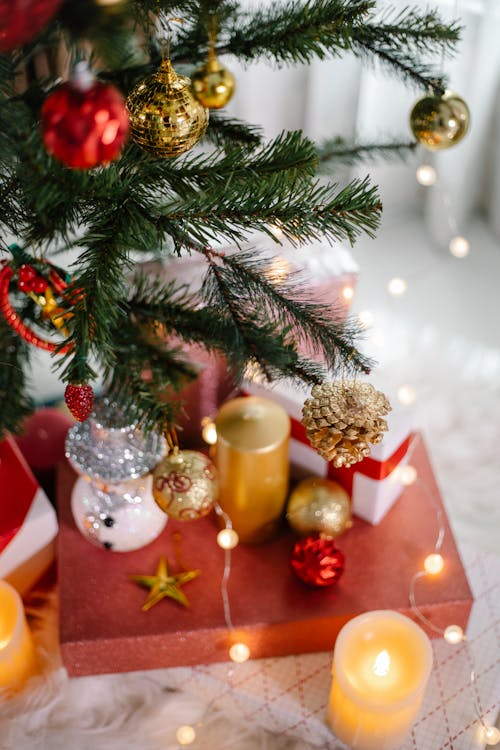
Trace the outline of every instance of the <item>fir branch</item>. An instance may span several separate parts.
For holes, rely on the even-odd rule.
[[[159,217],[158,222],[180,245],[189,246],[190,239],[205,245],[216,234],[230,241],[241,241],[249,231],[257,229],[276,240],[269,225],[279,225],[285,237],[296,245],[323,236],[328,240],[349,240],[352,244],[362,231],[372,237],[378,224],[382,207],[375,187],[370,186],[368,179],[353,181],[340,191],[334,186],[303,182],[293,183],[277,174],[264,181],[259,179],[243,184],[235,182],[230,192],[225,185],[214,186],[209,193],[201,193],[192,199],[182,203],[173,202],[165,206],[163,217]]]
[[[189,294],[185,287],[177,287],[172,283],[163,287],[160,280],[140,276],[135,279],[133,294],[128,302],[134,317],[143,323],[155,321],[164,327],[166,335],[176,335],[188,343],[202,344],[207,350],[222,353],[226,356],[230,370],[236,380],[241,378],[250,364],[256,361],[255,353],[263,363],[263,368],[275,378],[297,378],[311,384],[320,381],[325,374],[322,367],[297,355],[296,349],[289,336],[276,327],[256,322],[262,318],[255,316],[253,320],[245,320],[245,310],[239,310],[241,303],[234,299],[231,291],[214,284],[208,305],[201,305],[199,297]],[[229,294],[232,309],[228,308],[225,294]],[[209,278],[205,284],[211,283]]]
[[[308,63],[315,57],[322,59],[332,54],[336,47],[343,46],[342,35],[344,27],[350,28],[374,6],[373,0],[310,0],[304,3],[297,0],[288,0],[281,4],[255,10],[242,17],[242,14],[235,18],[232,25],[221,26],[221,37],[225,40],[217,46],[217,53],[221,55],[229,53],[247,61],[263,58],[272,59],[280,64]],[[198,38],[187,29],[184,36],[180,38],[173,53],[173,61],[182,62],[199,59],[200,51]]]
[[[155,331],[156,321],[135,323],[130,314],[131,310],[127,307],[128,315],[127,323],[114,331],[113,368],[105,368],[105,376],[108,381],[108,393],[120,401],[125,413],[134,417],[145,430],[157,429],[163,433],[172,426],[179,403],[175,404],[168,398],[168,394],[181,388],[196,377],[196,372],[180,355],[178,349],[169,347],[164,339],[160,339]]]
[[[414,152],[418,145],[416,141],[402,141],[373,143],[369,142],[361,143],[340,137],[336,137],[325,141],[317,147],[317,154],[319,162],[319,167],[318,171],[322,173],[341,164],[351,166],[368,161],[376,161],[380,160],[389,161],[393,160],[406,161],[409,155]]]
[[[22,420],[32,412],[34,407],[26,392],[26,378],[25,374],[29,361],[29,347],[9,326],[1,314],[0,316],[0,436],[4,437],[6,432],[15,432],[19,430]]]
[[[230,321],[232,329],[232,338],[229,351],[233,363],[235,353],[240,353],[242,361],[248,366],[257,363],[260,373],[270,382],[281,378],[300,377],[307,377],[310,384],[321,382],[324,376],[324,372],[321,367],[300,357],[288,330],[280,330],[270,321],[264,320],[256,314],[255,306],[248,307],[243,304],[238,289],[233,285],[222,267],[218,265],[213,254],[206,253],[209,269],[203,284],[202,295],[209,307]],[[245,374],[246,368],[238,373],[240,377]]]
[[[237,145],[245,147],[249,149],[254,149],[262,144],[263,136],[262,130],[260,127],[248,124],[235,118],[232,118],[219,112],[211,112],[210,116],[209,125],[205,135],[205,138],[217,147],[228,147],[233,145]]]
[[[340,370],[369,372],[373,364],[356,350],[354,341],[362,335],[362,329],[352,321],[341,322],[341,311],[330,305],[307,300],[305,286],[299,275],[291,275],[284,279],[277,280],[273,278],[272,266],[269,260],[260,256],[253,250],[231,254],[201,249],[222,288],[237,289],[238,305],[248,315],[249,309],[258,316],[274,323],[280,329],[287,332],[297,343],[301,343],[309,350],[321,355],[334,375],[339,375]]]

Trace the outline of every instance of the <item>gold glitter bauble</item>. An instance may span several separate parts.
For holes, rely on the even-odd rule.
[[[222,66],[216,57],[212,56],[205,65],[195,71],[192,76],[192,88],[195,96],[200,103],[204,106],[213,109],[218,109],[223,107],[229,102],[233,95],[235,88],[235,79],[231,72]]]
[[[385,395],[368,383],[357,383],[353,380],[339,383],[325,383],[312,387],[311,398],[307,399],[303,407],[302,420],[310,443],[325,460],[332,461],[335,467],[350,466],[370,454],[369,443],[379,443],[383,437],[383,432],[387,430],[387,423],[382,417],[390,412],[391,406]]]
[[[410,115],[410,124],[412,131],[419,143],[430,150],[440,150],[449,148],[461,141],[468,131],[470,122],[470,115],[468,107],[464,100],[450,91],[446,91],[443,95],[427,95],[415,103]]]
[[[180,520],[194,520],[208,514],[218,496],[218,482],[216,469],[210,459],[200,452],[187,450],[181,451],[175,450],[158,464],[153,473],[153,496],[159,507],[170,517]]]
[[[335,538],[352,526],[350,499],[348,493],[336,482],[325,478],[311,477],[300,482],[291,493],[287,507],[287,520],[292,529],[300,535],[307,536],[315,532],[321,532]]]
[[[137,85],[126,100],[130,118],[130,130],[133,140],[146,150],[159,157],[173,157],[190,149],[204,134],[208,123],[208,111],[193,97],[190,78],[176,75],[170,60],[163,60],[157,73],[150,76]]]

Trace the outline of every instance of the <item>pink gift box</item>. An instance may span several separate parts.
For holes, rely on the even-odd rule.
[[[55,550],[55,539],[58,529],[56,514],[45,494],[36,481],[14,440],[7,438],[0,443],[0,578],[5,579],[18,590],[21,595],[27,592],[48,567],[54,558]]]

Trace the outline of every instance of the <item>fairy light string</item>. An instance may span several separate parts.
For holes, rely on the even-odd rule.
[[[487,724],[483,717],[476,685],[475,663],[468,639],[460,626],[455,624],[450,624],[444,628],[438,627],[422,612],[417,602],[416,590],[418,582],[425,578],[433,578],[440,574],[446,565],[446,560],[441,553],[446,533],[446,529],[444,515],[441,507],[437,504],[435,495],[426,483],[419,476],[415,468],[415,482],[424,492],[431,503],[435,513],[437,534],[434,546],[424,559],[423,569],[419,570],[412,576],[409,586],[409,600],[411,611],[424,626],[441,637],[451,646],[462,645],[471,670],[469,675],[468,684],[477,721],[480,725],[482,740],[488,745],[493,745],[500,742],[500,731],[494,726]],[[411,441],[407,454],[409,460],[414,450],[418,439],[415,435]],[[408,465],[402,469],[407,469],[412,465]]]

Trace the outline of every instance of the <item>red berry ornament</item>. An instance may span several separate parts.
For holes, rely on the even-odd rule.
[[[97,82],[86,82],[81,86],[77,80],[60,85],[48,96],[42,108],[42,131],[44,144],[48,152],[57,159],[73,169],[87,169],[108,163],[118,157],[128,135],[129,122],[124,100],[118,90],[112,86]]]
[[[36,36],[55,14],[61,4],[62,0],[0,0],[0,51],[4,52],[27,42]]]
[[[343,574],[345,561],[344,553],[336,547],[334,539],[323,534],[316,533],[298,541],[294,546],[290,560],[291,569],[303,582],[312,587],[322,587],[331,585],[337,582]]]
[[[79,422],[83,422],[88,418],[92,411],[94,400],[94,393],[92,387],[87,384],[68,384],[65,390],[64,398],[69,410],[75,419]]]
[[[32,291],[36,294],[43,294],[47,290],[48,284],[47,280],[41,276],[37,276],[32,282]]]

